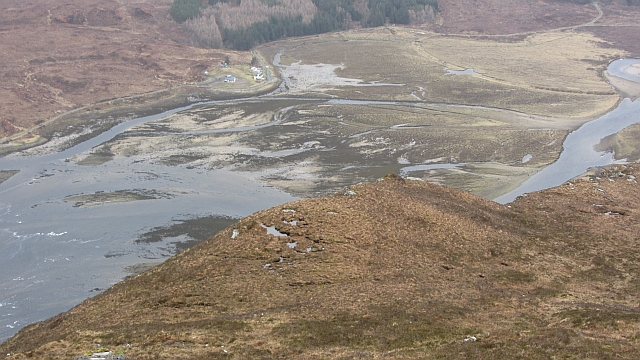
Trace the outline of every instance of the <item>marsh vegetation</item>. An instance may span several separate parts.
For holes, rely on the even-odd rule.
[[[504,43],[479,39],[459,39],[400,28],[359,31],[326,35],[318,39],[292,39],[260,47],[260,52],[279,66],[284,82],[284,90],[271,96],[240,102],[220,102],[202,105],[135,127],[73,160],[84,164],[93,161],[99,163],[112,157],[144,156],[146,162],[198,169],[228,168],[255,176],[260,180],[299,196],[313,196],[330,193],[354,182],[370,181],[392,172],[422,178],[460,188],[492,199],[507,192],[559,156],[564,137],[582,124],[607,112],[617,104],[618,96],[600,76],[608,60],[620,55],[620,50],[600,47],[591,35],[580,33],[534,35],[520,41]],[[472,74],[450,75],[450,69],[475,69]],[[497,53],[504,60],[498,64],[493,60]]]

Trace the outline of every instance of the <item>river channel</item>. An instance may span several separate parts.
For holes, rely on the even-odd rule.
[[[0,185],[0,343],[26,325],[55,315],[100,292],[135,270],[129,270],[140,263],[156,265],[183,248],[207,237],[238,219],[260,210],[298,199],[297,195],[283,191],[260,180],[259,175],[250,171],[237,171],[228,166],[206,167],[181,164],[177,166],[151,161],[145,154],[114,158],[94,166],[83,166],[70,160],[137,128],[139,133],[148,132],[150,137],[175,131],[167,128],[144,126],[188,111],[250,103],[255,99],[201,103],[127,121],[78,145],[59,151],[25,152],[13,154],[0,159],[0,170],[20,170]],[[558,185],[586,171],[590,167],[614,163],[613,154],[595,151],[594,147],[604,138],[640,121],[640,100],[625,99],[610,113],[581,127],[566,138],[563,151],[558,161],[535,175],[515,190],[495,200],[504,204],[525,193]],[[396,102],[273,98],[262,97],[272,110],[267,120],[252,123],[181,131],[180,136],[210,135],[255,132],[283,125],[288,110],[300,104],[394,105]],[[303,145],[270,152],[254,150],[264,158],[270,159],[311,151],[329,152],[340,146],[337,140],[334,148],[314,148],[314,139],[306,139]],[[405,176],[411,176],[412,172],[435,168],[454,168],[464,164],[422,164],[400,163],[394,170]],[[626,59],[611,63],[610,74],[639,82],[638,76],[625,72],[624,68],[640,61]],[[405,131],[413,127],[394,125],[393,131]],[[345,136],[343,142],[361,134]]]
[[[600,151],[595,148],[601,140],[618,132],[640,121],[640,99],[633,101],[627,98],[622,100],[618,107],[600,118],[587,123],[568,135],[563,143],[563,150],[558,160],[534,175],[517,188],[493,200],[503,204],[511,202],[517,197],[527,193],[541,190],[561,185],[565,182],[586,172],[589,168],[617,163],[625,163],[625,160],[615,161],[613,152],[607,151]],[[608,74],[640,83],[640,75],[630,70],[631,65],[640,63],[639,59],[619,59],[608,66]]]

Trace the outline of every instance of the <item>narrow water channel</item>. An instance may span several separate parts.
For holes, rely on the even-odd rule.
[[[623,99],[617,108],[597,119],[587,123],[568,135],[563,144],[563,150],[557,161],[532,176],[517,188],[493,200],[503,204],[514,201],[517,197],[527,193],[558,186],[588,171],[589,168],[608,165],[616,163],[613,153],[606,151],[599,151],[595,148],[603,139],[620,131],[640,121],[640,98],[633,101],[629,99]],[[623,70],[633,64],[640,63],[640,59],[621,59],[612,63],[608,68],[609,74],[640,83],[640,76],[629,73]]]

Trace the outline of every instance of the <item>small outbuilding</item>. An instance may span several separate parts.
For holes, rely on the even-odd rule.
[[[224,82],[230,82],[234,83],[236,82],[236,78],[234,76],[230,75],[226,75],[225,80],[224,78]]]

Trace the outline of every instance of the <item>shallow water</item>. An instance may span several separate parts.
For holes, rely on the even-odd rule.
[[[517,197],[526,193],[542,190],[560,185],[584,173],[590,168],[616,163],[613,152],[598,151],[594,148],[604,138],[620,131],[627,127],[640,121],[640,100],[632,101],[628,99],[624,99],[617,108],[598,119],[585,124],[577,130],[568,135],[563,144],[563,151],[557,161],[532,176],[516,189],[493,200],[502,204],[514,201]],[[618,161],[623,164],[626,161]]]
[[[611,75],[623,78],[632,81],[640,83],[640,75],[638,72],[638,65],[640,60],[636,59],[621,59],[614,62],[609,66],[607,70],[609,73]],[[635,64],[637,65],[632,68],[630,67]]]
[[[183,220],[216,217],[241,218],[260,210],[297,199],[292,196],[258,181],[259,175],[220,169],[209,170],[180,163],[168,165],[150,158],[150,154],[127,157],[116,157],[98,166],[81,166],[69,160],[119,136],[157,136],[169,133],[185,136],[219,133],[251,133],[278,132],[277,128],[285,120],[292,103],[313,103],[326,100],[310,99],[259,99],[270,103],[262,108],[277,108],[272,120],[260,125],[191,131],[163,126],[154,131],[153,126],[139,127],[181,112],[206,112],[208,107],[234,106],[257,99],[211,102],[178,108],[156,115],[129,120],[80,144],[58,152],[50,153],[51,145],[0,158],[0,170],[20,169],[18,173],[0,185],[0,342],[27,324],[48,318],[107,288],[127,275],[123,270],[139,263],[160,262],[196,240],[188,234],[163,230]],[[308,141],[289,149],[255,152],[264,159],[291,156],[314,150],[317,141]],[[329,104],[394,104],[394,102],[356,101],[330,101]],[[158,194],[140,197],[137,201],[123,201],[118,194]],[[161,241],[147,242],[148,234],[162,234]],[[78,206],[78,199],[92,199],[87,206]],[[212,227],[209,234],[213,235],[220,229]],[[95,199],[109,199],[110,203],[101,203]],[[400,132],[409,126],[394,128]]]
[[[597,119],[585,124],[575,131],[568,135],[563,144],[563,150],[557,161],[535,174],[514,190],[493,200],[502,204],[514,201],[517,197],[527,193],[558,186],[586,172],[590,168],[612,164],[616,163],[613,153],[605,151],[596,151],[596,146],[606,137],[617,133],[626,128],[640,121],[640,99],[633,101],[629,99],[624,99],[617,108]],[[611,63],[607,70],[610,74],[626,78],[630,80],[640,82],[640,77],[627,72],[630,65],[640,63],[640,59],[621,59]],[[622,163],[626,161],[618,161]]]
[[[475,72],[474,69],[469,68],[464,70],[452,70],[445,67],[445,71],[448,72],[444,75],[477,75],[482,76],[482,74]]]
[[[145,233],[155,228],[171,226],[178,220],[215,216],[241,218],[259,210],[297,199],[242,174],[225,170],[205,170],[145,163],[141,157],[117,158],[101,166],[80,166],[64,160],[113,137],[113,133],[132,126],[141,121],[134,121],[61,153],[29,158],[14,156],[0,160],[0,169],[21,169],[19,173],[0,185],[0,341],[4,340],[29,323],[45,319],[66,310],[86,298],[96,294],[122,279],[127,274],[118,270],[141,262],[160,261],[174,254],[182,243],[195,240],[183,235],[165,237],[162,242],[148,243],[136,241]],[[64,201],[70,195],[114,192],[129,189],[147,189],[170,195],[146,200],[113,203],[84,207],[75,207],[76,201]],[[210,229],[210,236],[222,229]]]

